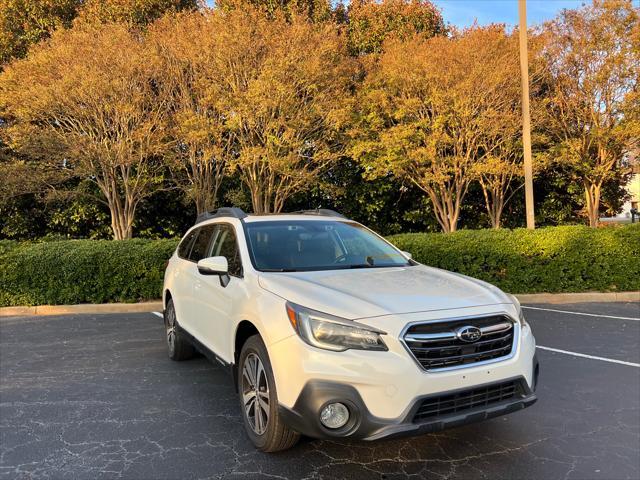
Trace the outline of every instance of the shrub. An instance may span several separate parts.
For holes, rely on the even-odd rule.
[[[2,243],[0,247],[0,305],[76,304],[81,303],[129,302],[160,298],[165,265],[177,244],[178,240],[144,240],[136,239],[123,241],[99,240],[73,240],[23,244],[19,246]]]
[[[388,238],[398,247],[412,253],[415,259],[424,264],[458,272],[490,282],[511,293],[640,290],[640,225],[595,229],[579,226],[551,227],[534,230],[471,230],[445,234],[401,234]],[[160,298],[165,264],[179,240],[135,240],[73,240],[38,243],[0,242],[0,305],[74,304],[79,303],[130,302]]]
[[[625,291],[640,290],[640,224],[596,229],[580,226],[547,227],[532,231],[524,229],[508,230],[469,230],[446,234],[400,234],[389,238],[398,248],[410,252],[416,260],[427,265],[457,272],[487,281],[510,293],[605,291]]]
[[[0,257],[5,254],[21,245],[19,242],[12,240],[0,240]]]

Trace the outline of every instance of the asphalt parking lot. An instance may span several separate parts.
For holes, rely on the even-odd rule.
[[[226,370],[201,358],[181,363],[171,362],[166,355],[161,319],[151,314],[14,317],[0,318],[0,478],[101,479],[273,478],[312,479],[330,478],[369,479],[424,478],[443,479],[461,478],[584,479],[640,479],[640,303],[610,303],[606,304],[528,305],[526,312],[540,347],[541,376],[536,405],[505,417],[421,437],[365,443],[303,440],[295,449],[271,456],[255,451],[243,432],[238,402]],[[549,310],[588,313],[582,315]]]

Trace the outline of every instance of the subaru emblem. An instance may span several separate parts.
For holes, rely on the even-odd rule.
[[[456,336],[461,340],[468,343],[476,342],[482,337],[482,333],[480,329],[474,326],[465,326],[456,330]]]

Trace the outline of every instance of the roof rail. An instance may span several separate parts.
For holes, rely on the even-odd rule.
[[[333,217],[346,218],[345,216],[333,210],[329,209],[317,208],[318,209],[296,211],[292,212],[293,214],[312,215],[326,216]]]
[[[195,224],[197,224],[209,219],[223,217],[228,217],[240,219],[247,217],[247,215],[242,209],[235,207],[223,207],[219,208],[213,212],[205,212],[197,216]]]

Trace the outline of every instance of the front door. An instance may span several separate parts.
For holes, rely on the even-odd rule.
[[[201,342],[203,337],[206,323],[202,317],[203,313],[194,296],[194,286],[200,282],[203,276],[198,272],[197,263],[200,259],[209,257],[216,230],[216,224],[209,224],[196,229],[196,235],[189,253],[188,258],[181,273],[185,278],[182,279],[182,283],[186,283],[188,290],[188,295],[181,296],[181,313],[179,320],[182,326],[192,335]]]
[[[230,281],[224,287],[218,276],[206,275],[200,275],[194,285],[194,300],[198,313],[201,335],[199,339],[202,343],[228,363],[233,363],[233,354],[230,350],[230,339],[233,320],[232,315],[234,305],[245,292],[242,268],[234,227],[228,224],[217,224],[213,243],[209,256],[225,256],[228,262]]]

